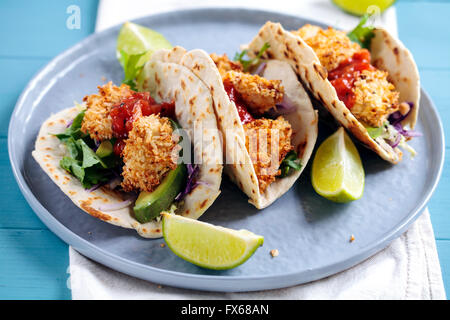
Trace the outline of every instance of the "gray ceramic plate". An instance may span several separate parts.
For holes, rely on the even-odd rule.
[[[73,101],[81,101],[84,95],[95,92],[96,86],[102,84],[105,78],[119,84],[123,74],[115,56],[115,44],[119,26],[89,37],[53,60],[31,81],[18,101],[10,122],[8,144],[13,171],[24,196],[38,216],[55,234],[86,256],[100,263],[132,276],[171,286],[216,291],[246,291],[279,288],[307,282],[333,274],[355,265],[385,247],[405,230],[420,214],[438,182],[443,162],[444,146],[442,126],[436,110],[427,95],[423,91],[417,129],[425,135],[413,140],[412,145],[418,152],[418,156],[410,160],[408,154],[400,164],[392,166],[364,148],[359,147],[366,173],[365,195],[360,200],[347,204],[334,204],[317,195],[311,187],[309,165],[293,188],[269,207],[260,211],[248,204],[245,196],[224,177],[221,196],[200,220],[236,229],[246,228],[265,237],[265,243],[249,261],[237,268],[227,271],[211,271],[199,268],[175,256],[167,247],[161,248],[162,239],[152,240],[140,238],[134,230],[124,229],[99,221],[78,209],[51,181],[32,158],[31,153],[39,127],[50,114],[73,105]],[[171,12],[148,17],[135,21],[163,33],[173,43],[190,49],[202,48],[209,52],[226,53],[233,58],[240,44],[247,43],[267,20],[279,21],[288,29],[295,29],[309,21],[296,17],[261,11],[234,9],[204,9],[200,10]],[[279,256],[273,259],[269,253],[271,249],[279,249]],[[321,125],[321,137],[327,136],[330,132]],[[353,233],[355,239],[352,243],[348,240]]]

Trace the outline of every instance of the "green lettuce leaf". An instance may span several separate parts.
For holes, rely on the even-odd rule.
[[[385,130],[384,126],[380,126],[382,127],[366,127],[366,129],[369,135],[372,139],[376,139],[377,138],[383,134]]]
[[[370,45],[371,41],[374,36],[374,31],[373,33],[374,27],[372,26],[364,26],[367,22],[371,15],[370,15],[366,13],[361,19],[359,23],[354,29],[350,31],[347,35],[352,41],[357,43],[361,45],[361,47],[368,49],[370,49]]]
[[[124,73],[124,78],[122,83],[129,85],[132,90],[137,90],[136,85],[136,78],[139,74],[143,67],[145,63],[140,59],[148,53],[147,51],[137,54],[129,54],[123,50],[120,50],[120,54],[119,61],[123,67]]]
[[[256,57],[251,59],[246,59],[243,57],[247,56],[248,50],[244,50],[240,53],[238,52],[235,54],[234,61],[238,61],[242,64],[244,71],[244,72],[248,72],[251,68],[259,64],[262,56],[266,50],[270,47],[270,43],[265,43],[261,48],[258,53]]]
[[[280,173],[279,177],[284,177],[288,175],[291,169],[298,171],[301,170],[302,167],[300,159],[298,157],[297,153],[293,150],[292,149],[285,157],[281,163],[280,166],[281,173]]]
[[[65,143],[69,138],[72,138],[76,140],[89,136],[81,131],[81,127],[85,112],[85,110],[82,110],[74,119],[70,127],[67,128],[64,133],[54,135],[60,140]]]
[[[91,139],[89,135],[81,132],[81,126],[84,116],[85,111],[83,109],[75,118],[70,127],[66,129],[64,133],[55,135],[66,145],[69,155],[62,158],[60,162],[60,166],[79,180],[82,184],[84,188],[88,189],[97,184],[109,181],[114,174],[111,170],[118,167],[122,164],[122,160],[117,156],[113,154],[101,159],[93,149],[95,142]]]

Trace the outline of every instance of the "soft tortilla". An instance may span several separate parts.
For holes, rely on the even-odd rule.
[[[316,99],[320,101],[339,123],[352,133],[355,137],[386,160],[394,164],[399,162],[402,157],[402,152],[398,147],[392,148],[380,138],[376,140],[372,139],[363,125],[355,118],[342,101],[338,97],[336,91],[327,78],[327,71],[321,64],[313,49],[309,47],[303,39],[285,30],[279,23],[267,22],[260,30],[257,35],[248,46],[250,55],[256,55],[264,43],[270,43],[270,48],[264,53],[263,58],[277,59],[288,62],[294,69],[305,85]],[[417,118],[419,106],[420,88],[418,71],[412,56],[399,40],[395,39],[382,29],[375,29],[375,36],[372,40],[371,48],[372,60],[376,67],[386,71],[390,74],[390,79],[400,93],[400,100],[414,103],[414,107],[408,118],[404,120],[404,125],[408,124],[413,128]]]
[[[193,136],[194,154],[201,161],[198,179],[202,183],[189,193],[180,204],[176,213],[194,219],[199,218],[214,201],[220,193],[220,188],[222,172],[222,148],[215,118],[212,97],[207,87],[194,75],[188,69],[178,65],[168,66],[161,63],[157,63],[152,66],[152,71],[160,80],[160,84],[157,84],[159,99],[166,101],[175,100],[175,110],[177,119],[184,130],[190,130],[202,123],[203,136],[210,137],[211,141],[203,152],[199,148],[202,144],[201,136]],[[119,205],[123,201],[124,194],[103,188],[90,192],[84,189],[78,180],[60,167],[59,162],[67,152],[65,147],[54,134],[65,132],[67,124],[80,112],[80,108],[75,107],[63,110],[49,118],[41,127],[32,155],[47,174],[76,205],[89,214],[106,222],[122,227],[135,229],[142,237],[149,238],[162,237],[162,227],[160,219],[143,224],[134,219],[132,207],[134,203],[118,210],[104,209],[110,206]]]
[[[229,176],[249,198],[249,202],[259,209],[267,207],[287,191],[288,191],[301,174],[311,156],[318,135],[318,118],[317,113],[313,108],[308,95],[292,69],[286,62],[272,60],[268,61],[263,76],[269,79],[281,80],[287,95],[295,106],[295,111],[284,117],[291,124],[293,132],[292,143],[301,160],[302,166],[301,171],[293,171],[286,177],[279,179],[269,185],[263,194],[260,193],[257,177],[249,154],[245,146],[245,133],[235,105],[228,97],[223,85],[222,79],[214,62],[206,52],[198,49],[187,52],[182,48],[176,47],[171,50],[162,50],[154,54],[152,58],[161,61],[176,63],[180,64],[188,68],[204,82],[210,89],[213,97],[215,111],[221,133],[224,140],[225,171]]]
[[[413,103],[414,107],[402,123],[404,126],[408,125],[413,129],[416,123],[419,109],[420,93],[420,78],[417,66],[411,53],[403,44],[399,39],[395,38],[384,29],[377,27],[374,31],[374,37],[371,42],[370,49],[372,62],[378,69],[387,71],[389,74],[389,79],[394,85],[400,95],[399,100]]]

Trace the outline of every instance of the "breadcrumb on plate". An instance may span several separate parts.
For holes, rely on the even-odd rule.
[[[92,139],[99,141],[110,139],[113,137],[112,120],[110,116],[110,112],[113,106],[119,103],[122,99],[131,95],[132,91],[128,85],[122,84],[119,88],[111,83],[113,82],[109,82],[102,86],[98,86],[99,93],[86,96],[83,99],[87,107],[85,115],[83,120],[81,129],[83,133],[88,133]]]
[[[177,167],[178,154],[181,148],[178,144],[179,136],[173,134],[173,129],[169,119],[158,115],[152,115],[138,118],[133,124],[133,127],[125,141],[125,146],[122,154],[123,156],[124,165],[122,174],[123,180],[121,185],[125,191],[132,191],[137,190],[151,192],[159,185],[167,173]]]
[[[360,45],[351,41],[348,37],[345,32],[334,29],[330,27],[326,29],[321,29],[320,27],[307,24],[296,31],[292,31],[292,33],[301,37],[314,51],[318,57],[323,67],[325,67],[329,72],[337,68],[340,63],[353,56],[353,54],[361,49]]]
[[[280,254],[279,253],[278,249],[272,249],[270,252],[270,253],[272,257],[276,257]]]
[[[357,77],[354,83],[353,91],[355,95],[355,102],[351,110],[352,114],[359,120],[367,124],[372,127],[381,127],[391,114],[399,110],[399,93],[395,89],[394,85],[387,80],[388,75],[387,72],[379,70],[363,70]]]
[[[273,108],[277,104],[282,102],[284,94],[284,88],[281,83],[281,80],[269,80],[257,75],[233,71],[228,71],[223,78],[223,81],[229,81],[240,95],[252,113],[261,115]]]
[[[260,193],[263,193],[270,184],[275,181],[276,177],[281,173],[279,169],[281,162],[289,151],[294,150],[291,142],[292,130],[291,125],[280,115],[276,120],[271,119],[261,118],[245,124],[244,127],[246,138],[246,147],[252,161],[259,184]]]

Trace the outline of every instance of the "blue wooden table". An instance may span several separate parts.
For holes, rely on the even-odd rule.
[[[43,0],[39,1],[11,0],[1,0],[0,5],[0,72],[0,213],[0,299],[71,299],[71,292],[67,285],[69,276],[68,271],[69,262],[67,245],[46,228],[35,215],[21,194],[12,174],[8,157],[7,142],[7,130],[10,116],[19,95],[32,76],[58,54],[87,36],[94,31],[98,0]],[[419,67],[423,86],[428,92],[436,104],[441,116],[447,137],[450,137],[450,1],[398,0],[396,4],[400,37],[414,55]],[[447,296],[450,297],[450,164],[447,156],[441,181],[429,205]],[[70,29],[65,25],[69,16],[66,9],[71,5],[77,5],[81,11],[81,23],[79,29]],[[450,152],[450,139],[447,139],[446,152]]]

